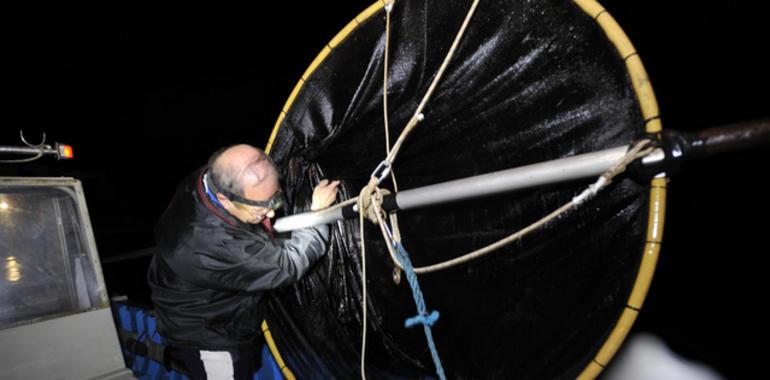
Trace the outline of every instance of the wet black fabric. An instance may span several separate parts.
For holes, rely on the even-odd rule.
[[[425,118],[404,145],[394,169],[401,190],[463,177],[628,144],[644,134],[644,123],[623,61],[596,22],[570,1],[481,1],[455,56],[424,112]],[[442,315],[434,327],[434,335],[448,378],[575,378],[592,359],[615,324],[630,293],[642,255],[647,214],[648,186],[618,177],[600,196],[511,246],[472,263],[419,277],[429,310],[439,310]],[[320,177],[342,179],[342,196],[356,196],[385,154],[382,102],[382,81],[385,14],[381,11],[363,24],[325,59],[306,81],[281,124],[270,155],[282,166],[289,204],[296,211],[308,208],[304,201]],[[289,367],[302,379],[358,378],[362,319],[358,222],[354,220],[333,226],[331,251],[301,282],[270,300],[268,320],[280,350]],[[416,266],[432,264],[469,252],[526,226],[572,199],[590,182],[581,181],[437,207],[399,212],[404,242]],[[397,1],[392,16],[388,98],[391,140],[399,134],[427,90],[472,1]],[[368,378],[419,377],[435,374],[422,329],[404,329],[404,320],[416,312],[406,280],[397,286],[392,279],[392,265],[376,228],[367,224],[367,252],[369,299],[367,370]]]
[[[203,190],[202,172],[192,174],[180,184],[170,204],[155,227],[156,249],[148,273],[148,282],[160,332],[172,346],[208,350],[247,349],[256,344],[261,335],[260,323],[265,313],[264,299],[266,291],[296,282],[326,251],[329,236],[328,227],[323,226],[295,231],[288,239],[272,239],[262,227],[241,222],[211,203]]]

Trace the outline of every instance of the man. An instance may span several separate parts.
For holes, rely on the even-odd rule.
[[[182,183],[155,228],[157,248],[148,273],[148,280],[161,334],[165,336],[175,358],[184,362],[192,379],[250,379],[258,362],[258,342],[261,336],[260,324],[264,316],[264,291],[295,283],[326,250],[329,238],[329,226],[322,226],[295,231],[289,239],[272,239],[269,220],[283,203],[277,170],[263,151],[247,145],[237,145],[219,151],[210,158],[208,167],[193,174]],[[335,201],[338,182],[323,180],[313,191],[311,210],[327,208]]]

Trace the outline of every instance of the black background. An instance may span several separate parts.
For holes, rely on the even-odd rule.
[[[151,228],[167,203],[177,182],[190,171],[203,164],[210,153],[221,146],[241,142],[264,146],[282,105],[309,62],[338,31],[370,3],[359,1],[310,2],[288,1],[265,3],[257,1],[227,5],[115,2],[68,4],[29,4],[2,11],[3,103],[0,125],[0,145],[17,144],[19,128],[34,142],[45,132],[49,142],[60,141],[74,145],[76,160],[62,163],[47,159],[24,165],[0,165],[0,175],[71,176],[82,180],[99,249],[103,259],[153,245]],[[770,148],[765,147],[703,160],[689,165],[670,181],[663,249],[652,287],[634,331],[659,334],[677,353],[712,366],[729,378],[746,378],[765,372],[770,334],[766,305],[770,192],[767,180]],[[602,3],[620,23],[640,53],[656,91],[665,128],[689,131],[769,116],[770,69],[764,54],[770,44],[770,8],[762,2],[642,1],[606,1]],[[125,293],[144,301],[144,260],[105,265],[105,273],[111,293]]]

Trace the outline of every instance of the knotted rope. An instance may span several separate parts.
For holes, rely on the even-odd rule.
[[[439,317],[439,312],[434,310],[428,314],[427,309],[417,278],[417,276],[412,267],[411,261],[408,253],[400,242],[394,242],[393,247],[395,248],[402,266],[405,271],[407,279],[410,285],[417,309],[417,316],[409,318],[405,321],[405,327],[409,328],[422,323],[423,328],[439,379],[445,380],[446,378],[441,361],[432,336],[432,327]]]

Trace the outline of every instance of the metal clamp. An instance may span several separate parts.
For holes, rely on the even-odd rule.
[[[383,160],[374,170],[369,177],[375,177],[378,181],[378,185],[390,174],[391,168],[391,162],[387,160]]]

